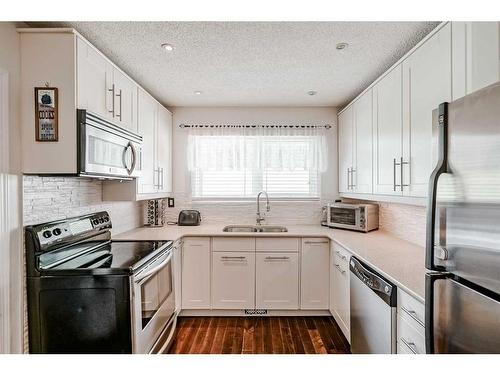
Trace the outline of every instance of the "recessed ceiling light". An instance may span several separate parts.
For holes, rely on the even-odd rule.
[[[202,93],[202,91],[194,91],[194,94],[197,95],[201,95]]]
[[[169,52],[174,50],[174,46],[168,43],[165,43],[160,46],[165,49],[166,51],[170,51]]]
[[[307,92],[308,95],[313,96],[317,94],[317,91],[311,90]]]
[[[338,43],[336,46],[337,51],[338,50],[342,50],[347,48],[349,44],[344,42],[340,42],[342,43]]]

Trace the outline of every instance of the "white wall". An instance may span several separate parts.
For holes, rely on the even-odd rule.
[[[22,323],[23,311],[23,266],[21,208],[20,143],[19,120],[20,59],[19,40],[15,24],[11,22],[0,22],[0,353],[20,353],[23,349],[23,327]]]
[[[204,202],[192,202],[190,198],[190,177],[187,167],[187,156],[186,151],[188,130],[179,128],[179,124],[273,124],[300,124],[319,125],[330,124],[334,126],[327,131],[329,156],[328,170],[321,176],[321,200],[314,202],[271,202],[271,211],[267,216],[267,223],[280,223],[315,224],[319,223],[321,215],[321,206],[326,202],[338,197],[337,160],[337,109],[330,107],[214,107],[176,107],[171,109],[173,113],[173,188],[176,205],[175,209],[167,209],[167,220],[175,220],[180,209],[191,208],[199,209],[202,213],[204,222],[244,222],[253,223],[255,219],[255,201],[247,202],[208,203]]]

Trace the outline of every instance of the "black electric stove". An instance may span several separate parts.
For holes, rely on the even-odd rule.
[[[31,353],[130,353],[132,349],[131,338],[131,276],[139,272],[151,262],[172,249],[172,241],[119,241],[111,240],[111,221],[108,212],[97,213],[25,227],[25,235],[28,301],[29,343]]]

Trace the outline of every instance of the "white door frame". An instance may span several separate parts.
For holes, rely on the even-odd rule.
[[[22,177],[11,171],[10,164],[10,105],[9,74],[4,70],[0,68],[0,198],[0,353],[23,353],[23,303],[24,299],[23,286],[22,234],[21,207],[21,185]]]

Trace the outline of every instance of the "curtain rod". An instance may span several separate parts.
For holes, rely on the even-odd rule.
[[[269,128],[322,128],[329,129],[333,126],[329,124],[323,125],[228,125],[230,124],[224,125],[220,125],[198,124],[194,124],[190,125],[186,124],[180,124],[179,127],[182,128],[195,128],[199,127],[200,128],[204,127],[211,128]]]

